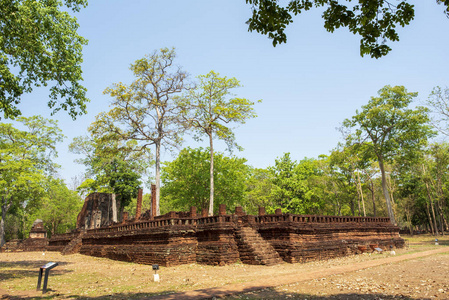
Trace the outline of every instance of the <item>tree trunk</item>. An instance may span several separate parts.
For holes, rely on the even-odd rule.
[[[389,187],[389,191],[391,191],[390,197],[391,201],[394,204],[395,203],[394,198],[394,191],[393,187],[391,183],[391,177],[389,174],[387,177],[386,175],[387,181],[387,187]]]
[[[363,212],[363,216],[366,217],[366,212],[364,200],[363,194],[363,190],[361,184],[360,176],[359,172],[357,172],[358,182],[357,186],[359,191],[360,191],[361,200],[362,202]]]
[[[435,233],[433,226],[432,220],[429,208],[429,204],[430,203],[426,202],[426,210],[428,218],[431,231],[432,235],[436,234]]]
[[[160,214],[160,155],[161,143],[159,139],[155,144],[156,146],[156,159],[155,157],[156,171],[155,177],[156,185],[156,197],[155,195],[156,201],[156,216],[159,216]]]
[[[370,179],[370,183],[371,187],[370,189],[372,198],[373,208],[373,216],[376,217],[376,212],[375,195],[374,184],[372,179]]]
[[[427,195],[430,205],[430,209],[432,213],[433,221],[434,234],[437,235],[439,234],[435,213],[434,207],[432,199],[430,192],[430,188],[428,183],[425,177],[426,173],[425,167],[426,166],[422,165],[424,181],[425,183]]]
[[[381,171],[382,181],[382,188],[384,197],[385,197],[387,208],[388,213],[391,223],[395,225],[396,223],[394,213],[393,211],[389,193],[387,186],[385,170],[382,158],[380,156],[378,160],[380,171]]]
[[[444,192],[443,192],[441,187],[440,180],[437,188],[438,196],[437,207],[438,213],[440,217],[440,224],[442,236],[447,229],[447,222],[444,216],[444,212],[443,208],[444,204]]]
[[[1,200],[2,200],[0,204],[1,210],[0,230],[0,247],[1,247],[6,243],[5,236],[5,226],[6,214],[10,207],[11,207],[12,203],[11,199],[10,199],[9,203],[4,195]]]
[[[213,215],[214,203],[214,162],[213,143],[212,135],[210,132],[209,136],[210,146],[210,190],[209,209],[209,213],[208,211],[209,216],[212,216]]]
[[[448,231],[449,230],[449,226],[448,225],[447,219],[444,215],[444,208],[442,204],[440,207],[440,211],[442,218],[444,226],[443,229],[444,227],[444,231]]]
[[[350,203],[350,207],[352,216],[355,216],[355,205],[354,201],[355,202],[353,198],[351,198]]]
[[[0,248],[6,243],[5,238],[5,227],[6,209],[6,205],[5,205],[2,203],[1,207],[2,211],[0,223]]]
[[[438,205],[442,220],[443,225],[442,226],[442,232],[444,235],[444,231],[448,231],[449,229],[447,220],[444,214],[445,203],[445,199],[444,192],[442,186],[441,179],[438,180],[439,184],[438,183],[439,198]]]
[[[431,210],[434,222],[434,226],[436,235],[439,235],[439,230],[437,224],[437,220],[434,207],[433,202],[431,199],[429,199],[431,208]]]
[[[411,222],[411,217],[409,213],[406,214],[407,220],[407,221],[409,229],[410,235],[412,236],[414,235],[413,230],[413,226]]]
[[[358,212],[358,216],[361,216],[361,204],[360,195],[357,191],[357,196]]]

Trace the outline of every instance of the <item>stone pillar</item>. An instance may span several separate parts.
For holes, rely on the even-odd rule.
[[[197,208],[194,206],[193,205],[190,209],[190,217],[192,218],[196,218],[197,216]]]
[[[204,208],[203,207],[201,214],[202,217],[208,217],[208,210]]]
[[[116,223],[118,222],[117,203],[116,194],[112,194],[111,196],[112,206],[112,220],[115,224]]]
[[[155,184],[151,184],[151,218],[154,218],[156,215],[156,186]]]
[[[143,190],[139,188],[138,191],[136,207],[136,220],[140,219],[141,215],[142,202],[142,198]]]
[[[259,213],[259,216],[264,216],[266,214],[265,207],[263,207],[259,206],[259,211],[258,209]]]
[[[238,216],[244,216],[245,214],[245,212],[244,212],[242,207],[241,206],[237,206],[236,208],[235,206],[235,214]]]
[[[282,215],[282,211],[280,207],[279,209],[276,209],[275,212],[276,215]]]
[[[219,204],[219,216],[226,215],[226,205],[224,204]]]

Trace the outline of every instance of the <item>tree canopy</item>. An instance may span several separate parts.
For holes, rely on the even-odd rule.
[[[162,206],[166,212],[171,209],[188,210],[190,206],[195,206],[199,209],[207,209],[209,206],[210,184],[209,175],[210,157],[208,149],[198,148],[196,149],[186,148],[181,150],[177,158],[171,162],[166,162],[162,169]],[[245,197],[246,181],[249,169],[245,164],[247,159],[240,158],[233,156],[229,157],[219,152],[215,154],[215,166],[214,170],[215,184],[215,205],[214,210],[218,212],[218,204],[225,204],[229,207],[236,205],[242,205]]]
[[[6,118],[12,118],[22,114],[17,106],[20,102],[20,97],[25,93],[29,93],[37,87],[50,85],[49,89],[50,93],[48,105],[55,112],[61,109],[68,111],[69,115],[73,118],[80,114],[86,113],[86,89],[81,83],[83,79],[81,70],[82,56],[82,47],[87,44],[87,40],[77,34],[78,25],[75,17],[70,16],[66,9],[76,12],[87,5],[87,0],[62,0],[48,1],[44,0],[32,1],[10,0],[0,0],[0,110]]]
[[[214,154],[213,139],[217,138],[225,141],[229,150],[233,147],[240,148],[235,141],[235,136],[229,124],[243,124],[247,119],[256,117],[253,107],[254,103],[245,98],[233,97],[230,90],[241,86],[239,82],[236,78],[221,77],[218,73],[211,71],[206,75],[198,76],[199,82],[197,87],[191,90],[188,96],[184,98],[181,105],[186,126],[199,135],[194,136],[201,140],[201,135],[205,135],[209,138],[210,162],[210,194],[209,215],[213,215],[214,203]]]
[[[430,109],[433,114],[432,119],[432,123],[439,131],[445,135],[449,136],[449,88],[435,87],[432,91],[426,102]]]
[[[382,186],[385,199],[387,204],[388,214],[392,222],[395,223],[395,218],[388,189],[384,163],[389,162],[398,157],[406,157],[410,160],[416,158],[419,151],[426,145],[427,139],[434,135],[429,123],[428,110],[424,107],[409,108],[413,98],[417,96],[417,93],[410,93],[402,86],[386,86],[379,91],[379,97],[372,97],[368,104],[363,106],[361,111],[356,111],[356,114],[350,119],[346,119],[343,124],[346,128],[355,128],[355,132],[346,137],[348,144],[360,145],[367,152],[371,153],[378,161],[382,177]]]
[[[180,95],[192,87],[188,81],[188,74],[174,64],[176,56],[174,49],[163,48],[148,55],[132,64],[130,68],[136,78],[129,86],[120,82],[105,90],[104,93],[109,95],[113,98],[111,111],[98,115],[95,126],[105,132],[109,132],[124,141],[136,140],[141,151],[148,151],[149,147],[154,145],[155,149],[156,210],[156,215],[160,214],[159,204],[160,194],[160,155],[161,147],[178,147],[182,140],[182,125],[180,121],[180,109],[178,102]]]
[[[327,31],[332,32],[341,27],[345,27],[352,33],[361,37],[360,44],[360,54],[363,56],[367,54],[374,58],[379,58],[388,54],[392,48],[386,43],[399,41],[399,36],[395,27],[409,25],[415,15],[414,5],[405,0],[398,2],[383,0],[354,1],[348,0],[290,0],[284,5],[277,0],[245,0],[252,8],[252,15],[247,22],[249,31],[256,31],[271,38],[274,46],[287,41],[285,30],[293,21],[293,16],[297,15],[316,7],[324,7],[325,9],[322,15],[324,22],[324,27]],[[449,0],[436,0],[436,2],[445,6],[445,13],[449,18]]]
[[[31,201],[44,192],[43,186],[46,176],[52,174],[54,170],[54,165],[50,159],[56,155],[55,148],[56,142],[62,141],[63,136],[55,121],[45,119],[38,116],[28,118],[20,117],[16,118],[25,128],[25,130],[21,130],[8,123],[0,123],[0,206],[1,212],[0,235],[0,246],[4,245],[4,241],[6,213],[13,207],[17,207],[27,201]]]
[[[86,179],[78,188],[79,191],[96,192],[107,192],[116,194],[123,207],[129,204],[132,198],[136,197],[138,188],[142,186],[141,178],[147,173],[147,169],[152,163],[149,153],[145,151],[139,151],[136,141],[123,141],[112,134],[103,132],[95,126],[98,124],[95,121],[89,128],[90,136],[76,137],[69,146],[69,150],[74,153],[84,155],[84,157],[75,161],[86,166]]]
[[[320,201],[315,196],[314,189],[309,180],[314,176],[318,174],[317,166],[314,160],[304,159],[298,163],[291,159],[290,153],[285,153],[282,157],[275,159],[275,166],[268,168],[272,175],[272,185],[271,196],[274,206],[266,208],[273,213],[276,208],[282,208],[284,212],[300,214],[309,214],[315,212],[320,205]]]
[[[83,201],[75,191],[70,191],[62,180],[49,177],[43,183],[44,191],[38,201],[39,203],[32,211],[31,215],[27,221],[26,231],[30,230],[33,221],[37,219],[42,219],[45,227],[50,234],[64,233],[76,227],[76,218],[83,205]]]

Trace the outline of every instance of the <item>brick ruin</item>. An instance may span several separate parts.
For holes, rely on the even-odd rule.
[[[47,232],[45,228],[42,220],[36,219],[33,224],[29,234],[29,238],[24,240],[15,239],[8,242],[2,247],[1,251],[43,251],[47,248],[49,241],[47,238]]]
[[[121,220],[120,216],[122,216],[120,202],[116,200],[115,194],[103,193],[90,193],[86,198],[83,206],[80,213],[78,214],[76,228],[79,229],[92,229],[106,226],[112,223],[117,222]]]
[[[71,233],[55,235],[49,240],[46,249],[50,251],[59,251],[65,254],[76,253],[144,264],[159,264],[163,266],[174,266],[182,264],[195,263],[214,265],[225,265],[240,261],[247,264],[271,265],[286,262],[292,263],[326,259],[371,251],[376,247],[384,249],[403,247],[404,241],[399,234],[399,228],[391,224],[388,218],[327,216],[286,214],[279,209],[273,214],[266,214],[264,207],[260,207],[258,215],[247,215],[241,207],[236,207],[234,213],[228,215],[225,205],[220,205],[218,215],[208,216],[206,209],[199,214],[194,206],[187,212],[170,212],[161,216],[154,216],[154,211],[141,212],[142,196],[139,192],[135,219],[129,219],[125,213],[119,223],[109,220],[108,224],[96,226],[102,219],[97,217],[93,223],[85,221],[86,217],[96,215],[87,208],[83,208],[78,218],[78,228]],[[103,197],[103,195],[90,195],[86,198],[86,202]],[[85,203],[86,207],[96,207]]]

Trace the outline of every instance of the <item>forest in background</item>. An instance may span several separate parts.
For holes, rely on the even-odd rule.
[[[219,204],[226,204],[230,213],[235,206],[242,206],[248,214],[257,214],[258,206],[264,206],[269,214],[279,207],[284,213],[351,216],[390,216],[385,191],[389,199],[394,220],[402,229],[444,234],[448,229],[449,205],[449,143],[436,141],[437,132],[447,136],[446,110],[449,99],[449,89],[435,88],[427,100],[426,107],[414,106],[412,102],[416,94],[408,92],[404,87],[386,86],[353,116],[343,121],[337,133],[342,135],[341,141],[330,153],[297,161],[292,159],[290,153],[282,153],[266,170],[247,165],[246,159],[227,152],[213,152],[214,200],[213,209],[216,214]],[[42,219],[50,235],[67,232],[75,228],[76,219],[85,198],[91,192],[114,192],[132,217],[135,213],[137,189],[155,182],[150,170],[155,167],[154,153],[134,139],[125,139],[110,129],[119,130],[118,126],[105,122],[105,112],[89,128],[89,136],[75,138],[70,146],[70,151],[80,154],[79,162],[87,167],[83,178],[73,178],[70,187],[58,178],[58,166],[51,161],[57,155],[53,146],[64,137],[55,121],[36,116],[28,118],[20,117],[15,120],[22,124],[20,130],[7,123],[0,123],[2,159],[0,163],[2,174],[1,188],[9,192],[3,198],[10,197],[8,202],[2,202],[2,221],[5,225],[5,239],[26,238],[35,219]],[[178,154],[174,160],[160,163],[160,214],[174,210],[187,211],[192,205],[202,210],[210,207],[211,148],[180,148],[172,147]],[[179,137],[193,132],[185,116],[179,120]],[[144,194],[143,211],[150,209],[150,194]],[[221,105],[234,99],[223,93]],[[230,147],[238,147],[233,136],[233,143]],[[187,94],[181,98],[185,105]]]
[[[235,96],[234,89],[241,86],[237,79],[224,77],[213,70],[192,80],[186,72],[176,65],[174,49],[163,48],[135,61],[130,68],[135,78],[131,84],[119,82],[105,89],[103,93],[112,97],[110,110],[99,114],[88,130],[89,135],[74,138],[69,150],[81,156],[78,161],[87,168],[82,178],[75,178],[69,187],[59,177],[55,145],[65,138],[56,121],[37,116],[23,117],[19,108],[21,96],[43,86],[49,89],[48,105],[54,112],[65,110],[73,118],[86,113],[86,89],[82,84],[82,48],[88,41],[77,34],[77,20],[69,14],[87,6],[86,0],[66,0],[62,1],[10,1],[1,6],[0,25],[2,32],[0,47],[1,69],[0,110],[5,118],[13,119],[15,124],[0,122],[0,247],[9,239],[26,237],[35,218],[43,219],[49,235],[69,231],[74,228],[77,215],[87,194],[93,192],[115,193],[127,211],[133,214],[137,189],[152,182],[156,184],[156,213],[160,214],[173,210],[185,210],[194,205],[213,214],[222,202],[230,209],[239,204],[249,213],[255,213],[258,206],[265,206],[269,213],[280,207],[285,212],[302,214],[373,216],[387,216],[402,228],[429,231],[436,235],[448,230],[448,144],[436,140],[437,133],[448,135],[449,89],[435,87],[424,106],[415,106],[413,100],[418,95],[401,86],[385,86],[352,116],[342,121],[340,142],[330,153],[297,161],[292,160],[290,153],[283,153],[265,170],[247,165],[245,159],[232,155],[232,150],[240,150],[233,128],[257,116],[254,107],[255,101]],[[331,32],[342,26],[360,37],[360,54],[378,58],[385,55],[392,49],[384,42],[399,40],[395,27],[408,25],[414,17],[414,6],[405,1],[394,7],[387,1],[363,3],[350,8],[338,2],[306,1],[304,6],[292,1],[285,7],[280,7],[275,0],[260,6],[259,1],[246,1],[252,8],[253,15],[248,21],[248,29],[267,34],[274,44],[286,42],[285,27],[292,22],[292,16],[316,6],[328,6],[323,16],[326,30]],[[209,141],[209,148],[182,148],[183,137],[190,133],[194,139]],[[179,154],[173,161],[162,162],[160,153],[165,150]],[[217,139],[225,142],[229,151],[225,153],[214,151],[214,143]],[[437,1],[448,15],[448,1]],[[144,209],[148,207],[149,195],[145,195]]]

